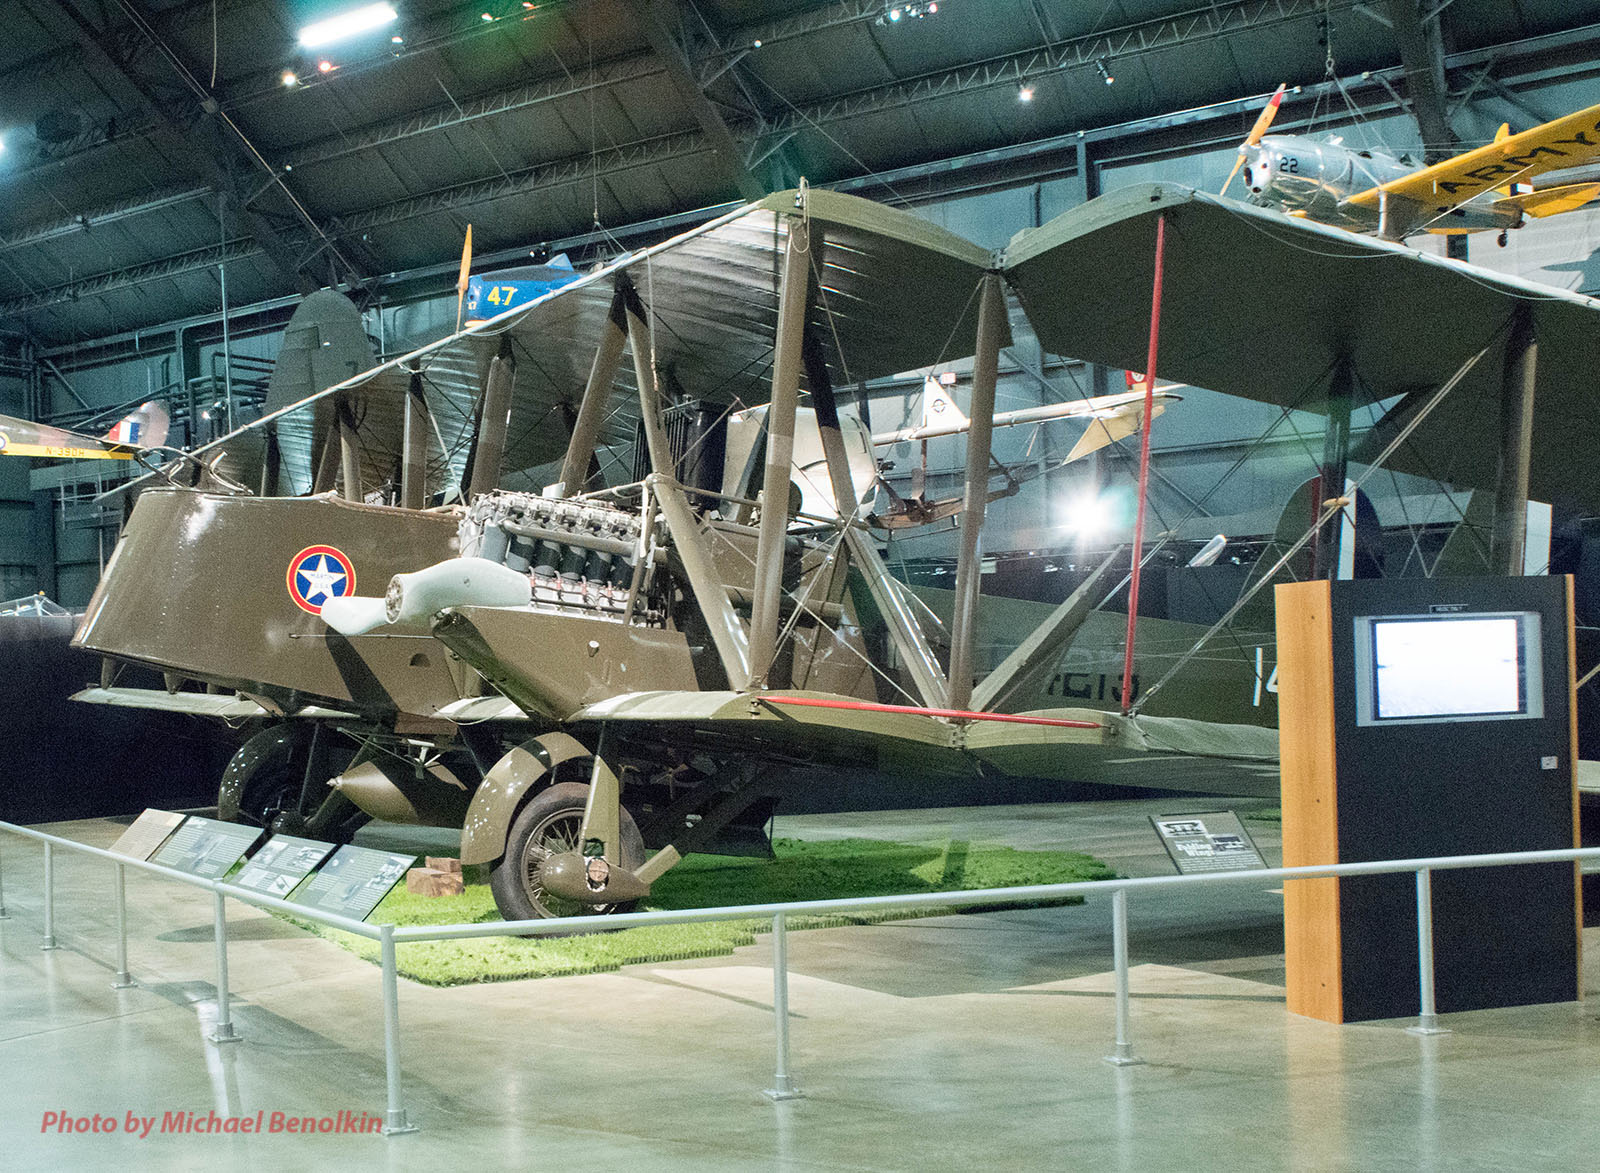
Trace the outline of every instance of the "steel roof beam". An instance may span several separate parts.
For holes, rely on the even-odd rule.
[[[1424,145],[1424,162],[1428,164],[1438,162],[1454,153],[1459,144],[1456,136],[1447,119],[1445,107],[1445,63],[1438,20],[1423,20],[1417,0],[1389,0],[1386,7],[1405,73],[1411,101],[1411,111],[1419,127]]]
[[[127,219],[206,198],[213,193],[209,187],[171,188],[157,195],[121,201],[91,211],[70,216],[51,223],[25,227],[10,235],[0,236],[0,253],[47,242]]]

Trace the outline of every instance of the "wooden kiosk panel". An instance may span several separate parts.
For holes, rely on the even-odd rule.
[[[1282,798],[1283,863],[1285,867],[1338,863],[1335,754],[1330,585],[1326,580],[1276,586]],[[1330,1022],[1343,1022],[1338,878],[1288,882],[1285,886],[1285,946],[1288,981],[1287,1001],[1290,1011]]]
[[[1292,865],[1562,848],[1575,843],[1570,581],[1562,578],[1303,582],[1277,587],[1284,861]],[[1573,866],[1565,863],[1513,868],[1443,871],[1433,875],[1435,989],[1441,1012],[1578,998],[1578,890]],[[1414,875],[1292,882],[1284,895],[1289,1009],[1332,1022],[1416,1015],[1419,1011]]]

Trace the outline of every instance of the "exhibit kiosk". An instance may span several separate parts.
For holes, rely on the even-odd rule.
[[[1276,586],[1284,866],[1573,848],[1577,840],[1576,735],[1571,579],[1558,577],[1313,581]],[[1560,863],[1432,872],[1436,1006],[1442,1012],[1572,1000],[1580,997],[1581,902],[1577,865]],[[1292,881],[1285,886],[1285,947],[1289,1010],[1334,1023],[1419,1014],[1416,887],[1413,873]]]

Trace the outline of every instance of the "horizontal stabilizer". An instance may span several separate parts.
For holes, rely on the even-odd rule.
[[[1600,196],[1600,182],[1590,182],[1563,185],[1507,196],[1494,202],[1494,211],[1519,211],[1527,215],[1539,218],[1570,212],[1582,207]]]
[[[1070,463],[1137,432],[1141,425],[1143,410],[1142,402],[1135,402],[1127,405],[1110,414],[1094,418],[1066,458],[1066,463]],[[1153,405],[1152,418],[1157,417],[1165,411],[1164,404],[1158,400]]]

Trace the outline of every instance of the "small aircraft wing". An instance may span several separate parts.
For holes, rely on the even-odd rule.
[[[1441,214],[1482,193],[1550,171],[1578,166],[1600,158],[1600,104],[1520,133],[1511,135],[1388,183],[1348,197],[1343,203],[1377,211],[1382,196],[1398,197],[1424,208],[1426,214]]]

